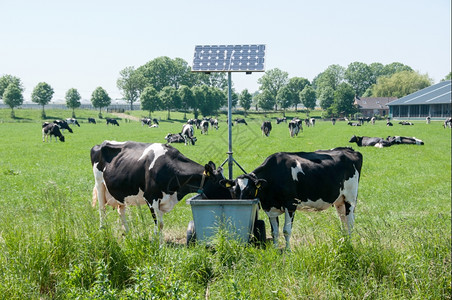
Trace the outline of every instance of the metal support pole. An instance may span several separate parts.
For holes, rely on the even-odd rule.
[[[228,159],[229,175],[229,179],[233,181],[233,165],[232,138],[232,89],[231,76],[231,72],[228,72],[228,145],[229,143],[228,152]]]

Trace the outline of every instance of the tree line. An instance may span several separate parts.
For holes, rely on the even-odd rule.
[[[339,65],[330,65],[327,69],[316,76],[312,81],[302,77],[289,78],[288,73],[277,68],[269,70],[258,80],[259,90],[252,95],[246,88],[238,94],[232,87],[232,106],[240,105],[246,113],[253,106],[264,111],[281,110],[283,114],[291,107],[297,110],[300,105],[307,110],[313,110],[318,104],[324,111],[325,116],[349,115],[357,112],[354,102],[355,97],[395,97],[399,98],[431,85],[433,81],[427,74],[423,75],[408,66],[398,62],[385,65],[378,63],[367,64],[360,62],[352,62],[346,68]],[[187,62],[180,58],[173,59],[163,56],[154,59],[139,67],[127,67],[120,71],[116,84],[124,99],[131,106],[139,100],[142,109],[149,112],[149,116],[156,110],[167,110],[169,120],[171,110],[180,110],[193,113],[196,119],[199,115],[208,116],[216,114],[220,108],[227,104],[228,88],[226,73],[213,73],[209,74],[193,72]],[[23,88],[20,78],[10,75],[0,76],[0,97],[11,109],[11,116],[14,117],[14,108],[23,104]],[[42,117],[45,118],[45,106],[52,100],[54,90],[47,82],[41,82],[32,90],[31,101],[42,105]],[[101,118],[101,109],[111,104],[111,99],[106,90],[98,86],[91,95],[92,105],[98,109]],[[66,92],[65,98],[67,107],[73,110],[71,114],[75,117],[74,109],[80,107],[81,96],[75,87]],[[451,80],[450,73],[442,80]]]

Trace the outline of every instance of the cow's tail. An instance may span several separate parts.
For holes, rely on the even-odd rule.
[[[93,189],[92,200],[92,206],[94,207],[96,206],[97,198],[97,190],[95,185]]]

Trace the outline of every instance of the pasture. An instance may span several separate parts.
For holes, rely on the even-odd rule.
[[[91,147],[106,140],[164,143],[166,133],[179,133],[184,122],[182,113],[171,112],[172,120],[166,120],[166,112],[154,112],[152,117],[162,118],[159,128],[149,128],[136,121],[119,120],[120,127],[105,124],[105,120],[98,119],[96,111],[75,110],[81,127],[71,126],[75,133],[64,132],[66,143],[42,143],[40,110],[16,110],[16,121],[9,118],[10,110],[0,110],[0,256],[0,298],[5,299],[334,299],[451,299],[451,129],[442,129],[442,122],[434,121],[430,125],[414,120],[415,126],[403,126],[396,123],[388,128],[383,121],[358,127],[347,126],[345,122],[332,123],[317,120],[315,127],[305,128],[296,138],[290,138],[287,123],[276,125],[275,115],[251,115],[245,118],[249,125],[240,124],[232,127],[234,157],[247,172],[252,172],[268,155],[282,151],[311,151],[349,145],[363,154],[364,160],[360,182],[353,237],[341,235],[339,219],[334,208],[321,212],[296,212],[291,240],[292,252],[285,252],[271,246],[260,248],[242,245],[227,239],[222,231],[217,233],[214,249],[198,245],[186,248],[185,238],[188,222],[192,219],[190,206],[183,201],[164,217],[163,243],[153,234],[154,226],[148,207],[128,208],[129,234],[123,235],[116,210],[107,209],[106,228],[100,230],[98,208],[90,206],[94,181],[89,155]],[[210,129],[206,136],[195,130],[197,145],[172,144],[186,156],[202,165],[211,160],[219,166],[227,157],[227,117],[221,114],[219,131]],[[352,135],[384,137],[393,135],[414,136],[423,140],[425,145],[395,145],[388,148],[358,147],[347,142]],[[268,137],[261,136],[260,125],[264,119],[272,119],[273,129]],[[49,120],[70,117],[71,111],[48,110]],[[271,237],[267,216],[261,210],[260,218],[266,221],[267,238]],[[135,111],[128,114],[137,117],[147,116],[147,112]],[[87,117],[95,117],[99,124],[88,124]],[[234,178],[242,173],[234,166]],[[287,112],[288,117],[296,116],[296,112]]]

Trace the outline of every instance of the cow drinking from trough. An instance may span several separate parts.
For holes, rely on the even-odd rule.
[[[285,219],[283,231],[286,242],[286,248],[290,250],[290,239],[295,211],[304,209],[320,211],[326,209],[331,206],[335,206],[338,214],[344,226],[350,234],[354,223],[354,212],[357,202],[358,186],[363,159],[361,153],[349,148],[344,147],[330,150],[320,150],[313,152],[300,152],[292,153],[282,152],[271,155],[258,167],[251,173],[239,176],[235,181],[223,180],[223,185],[231,187],[234,198],[245,199],[259,198],[262,208],[269,217],[272,230],[273,243],[278,246],[279,228],[278,216],[285,213]]]
[[[186,194],[199,191],[205,198],[216,199],[230,198],[231,196],[228,190],[218,182],[224,178],[220,169],[216,170],[213,161],[203,166],[182,155],[177,149],[169,145],[154,143],[149,143],[104,141],[101,145],[97,145],[92,148],[90,153],[95,182],[93,193],[93,207],[98,199],[101,226],[102,226],[105,213],[105,205],[107,204],[117,209],[121,219],[123,228],[127,233],[128,229],[126,220],[125,211],[127,205],[138,205],[147,204],[151,211],[157,229],[163,229],[163,214],[169,212]]]

